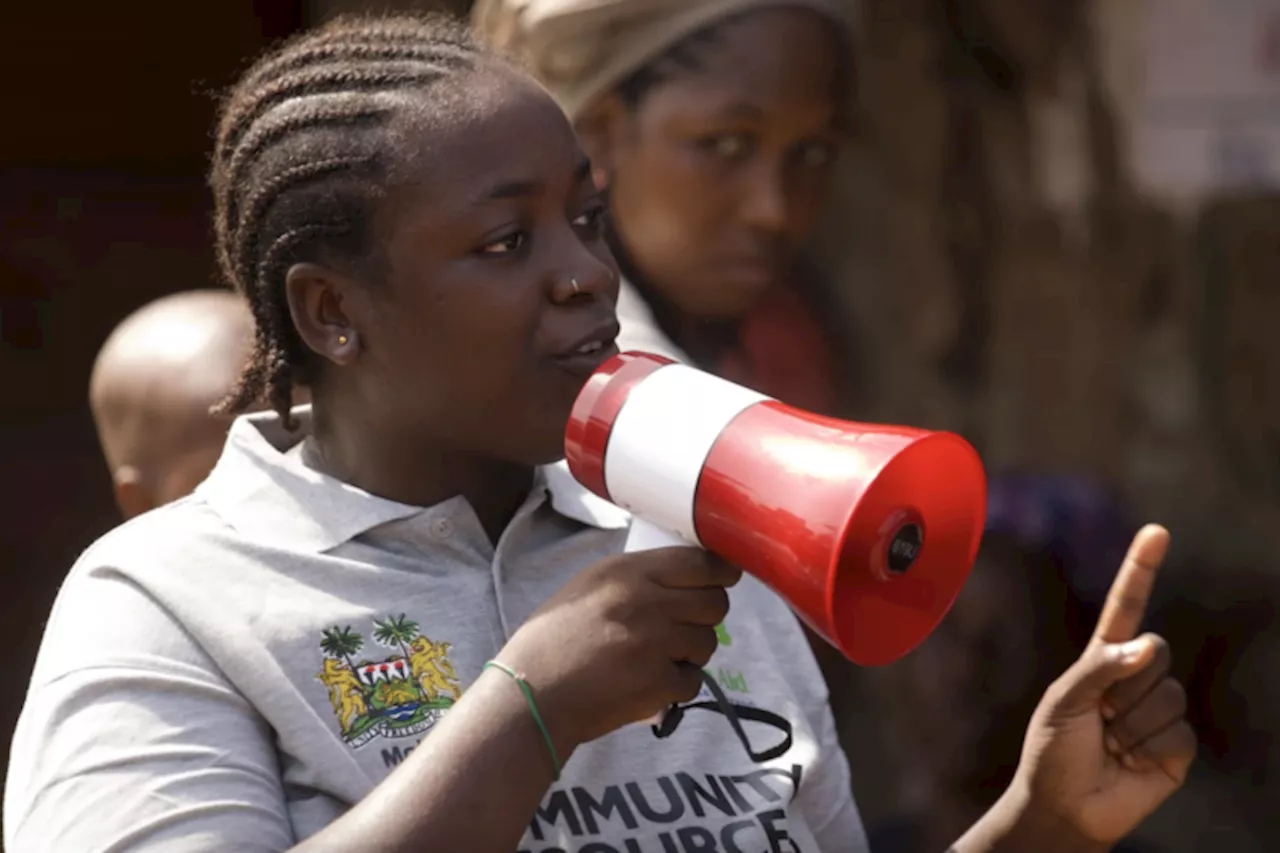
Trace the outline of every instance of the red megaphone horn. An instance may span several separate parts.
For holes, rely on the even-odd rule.
[[[578,397],[568,422],[565,447],[569,470],[584,487],[635,515],[627,550],[673,544],[699,544],[770,585],[815,630],[853,662],[867,666],[890,663],[922,643],[947,613],[972,568],[985,523],[986,483],[982,462],[970,443],[951,433],[849,422],[808,413],[702,371],[648,353],[630,352],[613,357],[593,374]]]

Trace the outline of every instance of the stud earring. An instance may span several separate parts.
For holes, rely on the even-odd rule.
[[[340,334],[338,338],[338,344],[341,346],[346,346],[349,340],[348,336],[344,334]]]

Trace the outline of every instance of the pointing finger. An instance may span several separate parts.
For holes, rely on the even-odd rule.
[[[1106,643],[1122,643],[1134,638],[1140,629],[1154,584],[1157,572],[1167,553],[1170,538],[1167,529],[1153,524],[1144,527],[1135,537],[1108,594],[1106,602],[1094,633],[1094,640]]]

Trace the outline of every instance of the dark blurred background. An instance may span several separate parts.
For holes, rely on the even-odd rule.
[[[1176,548],[1152,622],[1171,638],[1204,746],[1193,782],[1143,830],[1153,850],[1277,850],[1273,734],[1280,730],[1280,638],[1274,617],[1280,537],[1280,124],[1280,3],[1275,0],[866,0],[859,140],[841,182],[842,204],[827,233],[844,304],[854,321],[865,419],[961,430],[999,475],[1071,477],[1113,497],[1132,521],[1159,520],[1174,530]],[[0,358],[0,564],[4,569],[0,714],[2,763],[49,604],[78,552],[117,521],[85,399],[89,368],[108,331],[131,310],[166,292],[216,285],[204,175],[215,94],[268,43],[342,9],[470,5],[282,0],[176,4],[9,1],[0,24]],[[1025,724],[1023,704],[997,702],[983,681],[948,689],[928,674],[969,641],[944,632],[910,666],[850,675],[842,718],[860,800],[870,824],[917,810],[960,824],[989,795]],[[1095,579],[1085,553],[1017,531],[993,542],[976,577],[991,613],[973,617],[1012,644],[1043,652],[1042,682],[1089,624]],[[938,751],[913,734],[944,728],[967,689],[989,723],[991,746],[976,739],[947,776]],[[1008,603],[1048,577],[1053,590],[1036,592],[1043,625]],[[1004,667],[975,640],[966,659]],[[935,703],[913,701],[923,688],[935,690]]]

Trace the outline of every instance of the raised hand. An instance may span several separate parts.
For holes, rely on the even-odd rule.
[[[1186,699],[1182,686],[1169,676],[1170,652],[1166,641],[1151,633],[1138,636],[1158,570],[1168,550],[1169,533],[1162,527],[1150,524],[1137,534],[1115,580],[1090,643],[1076,663],[1048,688],[1029,725],[1018,776],[1029,797],[1028,808],[1042,813],[1046,824],[1076,831],[1086,842],[1108,847],[1128,834],[1183,784],[1196,751],[1196,737],[1185,719]]]

